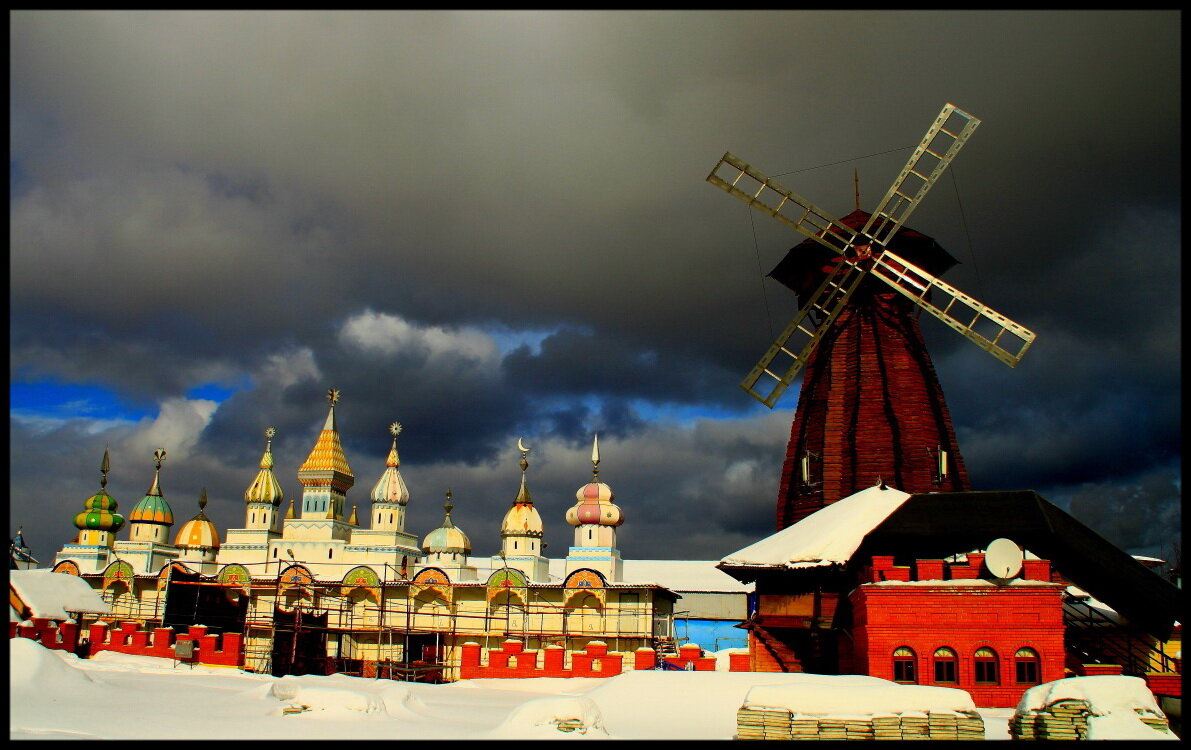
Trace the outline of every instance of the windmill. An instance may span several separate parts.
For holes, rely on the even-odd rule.
[[[930,238],[902,226],[981,122],[975,117],[947,103],[872,215],[858,209],[840,221],[726,152],[706,180],[808,237],[769,274],[799,293],[799,311],[740,386],[771,409],[799,374],[806,370],[785,463],[778,505],[779,529],[832,502],[882,480],[909,492],[967,490],[967,479],[941,389],[918,328],[917,317],[923,309],[1009,366],[1016,366],[1034,340],[1035,334],[937,277],[956,262]]]

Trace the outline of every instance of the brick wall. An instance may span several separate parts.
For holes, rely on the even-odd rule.
[[[1032,684],[1016,684],[1015,652],[1027,646],[1039,655],[1039,682],[1047,682],[1064,677],[1064,629],[1060,585],[992,586],[977,582],[984,555],[971,554],[966,564],[940,566],[933,560],[918,561],[913,569],[933,576],[920,583],[904,585],[873,585],[880,581],[908,580],[904,573],[912,568],[893,566],[891,557],[874,557],[865,574],[868,582],[856,588],[850,596],[853,608],[854,626],[851,671],[890,680],[894,679],[893,652],[902,646],[913,650],[917,684],[935,684],[967,690],[978,705],[988,707],[1013,707]],[[997,683],[976,684],[974,652],[986,646],[997,654]],[[944,646],[956,651],[957,682],[935,683],[935,651]],[[1040,560],[1022,572],[1044,582],[1050,578],[1049,565]],[[940,572],[952,580],[974,580],[971,586],[944,583]]]
[[[195,641],[194,656],[186,661],[200,664],[238,667],[243,665],[242,634],[230,633],[211,635],[204,626],[189,626],[186,633],[175,634],[172,628],[157,628],[150,631],[141,629],[137,623],[125,622],[115,629],[102,622],[92,624],[85,635],[80,636],[79,627],[76,623],[66,622],[59,624],[44,618],[33,618],[30,625],[10,624],[10,637],[23,637],[37,641],[47,648],[77,652],[81,638],[88,639],[86,657],[105,651],[163,658],[174,658],[174,647],[177,642]]]

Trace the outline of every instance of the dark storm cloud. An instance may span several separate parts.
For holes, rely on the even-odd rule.
[[[1174,13],[803,13],[26,13],[11,16],[11,378],[101,383],[125,397],[170,406],[157,421],[118,425],[13,422],[13,522],[42,524],[17,509],[55,504],[41,551],[58,548],[61,526],[89,492],[104,440],[136,467],[166,438],[183,446],[168,468],[181,494],[208,484],[220,527],[235,525],[269,425],[277,426],[278,475],[288,488],[326,413],[325,388],[344,391],[339,414],[362,501],[384,462],[390,421],[406,423],[401,452],[421,502],[409,514],[417,534],[441,520],[441,494],[452,482],[478,550],[495,527],[517,478],[509,447],[519,433],[536,436],[542,500],[559,519],[586,471],[581,456],[594,429],[625,453],[616,492],[649,501],[621,530],[626,556],[720,557],[772,529],[772,504],[790,416],[753,405],[736,385],[793,312],[793,296],[761,278],[800,237],[702,182],[727,149],[837,216],[852,210],[852,167],[859,169],[864,207],[877,202],[943,102],[952,101],[985,121],[910,221],[963,261],[947,279],[1040,334],[1019,368],[1009,370],[936,322],[922,320],[976,488],[1027,486],[1067,498],[1084,485],[1130,491],[1144,476],[1179,479],[1179,16]],[[738,414],[696,428],[654,420],[656,409],[680,404]],[[241,389],[214,411],[177,399],[210,381]],[[505,346],[499,331],[534,332],[535,345]],[[1147,491],[1146,503],[1165,509],[1177,493]],[[1110,528],[1116,515],[1072,508]]]

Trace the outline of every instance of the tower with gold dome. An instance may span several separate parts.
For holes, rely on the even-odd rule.
[[[593,441],[592,461],[593,467],[592,481],[581,487],[576,494],[576,504],[567,511],[566,521],[575,528],[573,545],[569,550],[566,562],[566,570],[568,574],[577,569],[586,568],[597,570],[609,580],[617,581],[623,579],[623,562],[619,551],[616,546],[616,528],[624,522],[623,511],[615,504],[613,490],[606,484],[598,481],[600,457],[597,435]]]
[[[220,546],[219,534],[215,524],[204,514],[207,503],[206,488],[203,488],[198,501],[199,511],[193,518],[182,525],[177,532],[174,544],[180,551],[178,560],[201,573],[207,574],[216,572],[216,556]]]
[[[517,446],[522,455],[520,461],[521,475],[520,486],[512,505],[506,513],[501,523],[501,552],[493,558],[494,564],[523,571],[530,581],[549,581],[549,562],[543,555],[543,542],[544,526],[540,514],[533,504],[526,478],[529,448],[525,447],[523,439],[519,439]]]
[[[163,494],[160,475],[162,464],[166,459],[167,451],[163,448],[158,448],[153,455],[155,466],[152,482],[144,497],[133,506],[129,513],[129,540],[117,541],[113,546],[115,557],[129,565],[136,574],[154,574],[178,556],[178,550],[170,543],[170,532],[174,522],[173,513]]]

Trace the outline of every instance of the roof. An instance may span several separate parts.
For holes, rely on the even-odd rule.
[[[724,558],[719,566],[744,579],[754,579],[759,569],[789,571],[838,566],[873,555],[891,555],[908,559],[944,558],[957,552],[984,548],[996,538],[1007,538],[1039,557],[1049,560],[1065,577],[1127,618],[1130,622],[1158,638],[1167,639],[1180,611],[1181,597],[1178,588],[1032,490],[988,492],[905,493],[873,487],[862,491],[813,513],[796,524]]]
[[[1052,563],[1066,578],[1159,639],[1167,639],[1183,605],[1180,590],[1133,557],[1030,489],[1015,491],[935,493],[913,495],[864,540],[865,549],[880,549],[880,554],[901,554],[928,557],[944,556],[958,549],[981,549],[994,539],[1005,537]]]
[[[70,619],[70,612],[84,612],[109,613],[110,609],[95,589],[83,579],[72,575],[51,572],[47,569],[13,570],[9,572],[10,588],[30,611],[32,617],[41,617],[57,620]]]
[[[873,486],[842,499],[819,510],[795,524],[723,558],[719,564],[726,567],[765,567],[804,568],[847,564],[867,535],[912,495],[892,488]]]
[[[790,250],[768,275],[797,293],[800,305],[805,304],[808,295],[817,289],[825,275],[826,271],[841,256],[813,239],[807,239]],[[932,238],[907,227],[902,227],[887,245],[890,250],[935,276],[940,276],[958,262]],[[871,216],[867,212],[857,210],[837,220],[843,225],[860,230]]]
[[[627,560],[622,560],[624,581],[619,583],[639,585],[654,584],[678,593],[689,592],[714,593],[745,593],[753,591],[754,587],[752,583],[742,583],[716,568],[717,561],[663,560]],[[552,578],[562,579],[565,575],[567,558],[549,559],[549,571]]]

